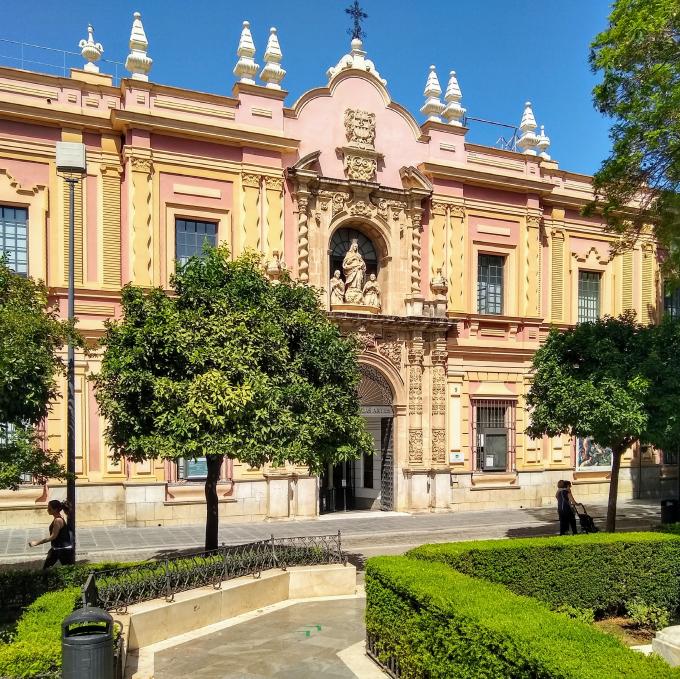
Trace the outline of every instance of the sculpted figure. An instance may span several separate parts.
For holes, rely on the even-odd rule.
[[[330,301],[331,305],[336,304],[342,304],[344,300],[345,288],[345,284],[341,278],[340,270],[336,270],[333,277],[330,281]]]
[[[363,294],[364,304],[380,308],[381,306],[381,301],[380,297],[381,293],[379,285],[376,279],[376,274],[371,274],[363,289]]]
[[[351,243],[350,247],[345,256],[342,264],[345,277],[345,295],[344,300],[348,303],[361,304],[363,299],[363,285],[366,269],[366,265],[361,255],[358,250],[358,244],[355,238]]]

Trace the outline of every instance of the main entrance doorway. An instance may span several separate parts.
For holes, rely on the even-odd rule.
[[[380,372],[371,366],[361,365],[362,379],[358,388],[361,404],[361,411],[366,423],[366,427],[373,440],[373,453],[356,460],[330,466],[322,476],[320,487],[320,513],[354,510],[392,510],[394,506],[393,488],[394,482],[394,465],[393,450],[394,428],[393,397],[388,382]]]

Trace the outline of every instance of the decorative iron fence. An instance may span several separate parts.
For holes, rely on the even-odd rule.
[[[91,572],[83,588],[83,603],[111,610],[124,611],[131,605],[157,598],[165,598],[169,603],[178,592],[209,585],[219,590],[223,581],[249,575],[259,577],[262,571],[274,568],[285,569],[290,566],[333,564],[347,563],[346,555],[342,551],[340,531],[334,535],[276,538],[232,546],[225,546],[213,551],[206,551],[144,563],[136,566]]]
[[[401,671],[397,659],[390,655],[386,662],[382,662],[379,658],[379,653],[377,639],[374,635],[367,634],[366,643],[366,653],[386,674],[394,679],[400,679],[401,675]]]

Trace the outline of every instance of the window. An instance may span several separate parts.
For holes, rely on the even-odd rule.
[[[578,323],[597,321],[600,316],[600,290],[601,274],[598,272],[586,271],[579,271],[578,286]]]
[[[207,461],[205,457],[199,457],[195,459],[189,459],[181,458],[178,462],[178,478],[181,479],[190,481],[195,480],[205,480],[207,477]]]
[[[504,257],[493,255],[480,254],[478,258],[478,283],[477,287],[478,305],[478,313],[483,314],[503,314],[503,291]]]
[[[28,275],[28,247],[27,240],[28,212],[26,208],[0,206],[0,255],[6,255],[8,266],[17,273],[23,275]]]
[[[472,402],[473,410],[473,440],[475,465],[477,470],[488,471],[508,471],[514,468],[515,428],[515,401],[503,400],[481,400]]]
[[[194,256],[201,257],[206,246],[216,247],[217,241],[217,223],[183,219],[176,219],[176,258],[178,265],[182,265],[186,263],[190,257]]]
[[[676,447],[670,450],[663,450],[663,464],[668,465],[672,465],[677,466],[679,462],[678,456],[679,458],[680,448]]]
[[[674,319],[680,319],[680,287],[671,290],[667,284],[664,287],[664,313]]]
[[[14,424],[5,422],[1,422],[0,425],[0,446],[8,445],[14,441],[16,435],[15,433],[16,429]],[[30,473],[20,473],[20,483],[25,484],[32,484],[34,481],[34,476]]]
[[[362,463],[363,461],[363,488],[373,488],[373,473],[374,455],[364,453]]]

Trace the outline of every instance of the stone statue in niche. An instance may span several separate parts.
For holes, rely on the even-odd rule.
[[[345,256],[342,265],[345,278],[345,291],[344,302],[351,304],[363,304],[363,285],[366,269],[366,265],[362,256],[359,252],[357,240],[355,238],[351,243],[350,247]]]
[[[363,291],[363,303],[366,305],[381,308],[380,288],[375,274],[370,274],[369,279],[364,286]]]
[[[330,301],[331,305],[338,304],[344,304],[345,284],[341,277],[340,271],[336,270],[330,282]]]

